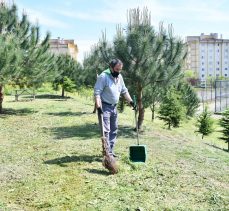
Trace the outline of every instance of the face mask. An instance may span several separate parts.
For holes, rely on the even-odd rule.
[[[115,78],[117,78],[119,76],[119,72],[114,71],[110,73],[112,74],[111,75]]]

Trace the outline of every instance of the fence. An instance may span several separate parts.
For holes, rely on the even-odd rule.
[[[221,112],[228,108],[229,106],[229,81],[223,80],[216,80],[215,83],[215,112]]]
[[[198,97],[203,104],[206,102],[207,102],[212,112],[219,113],[223,111],[229,107],[229,80],[207,80],[209,81],[203,80],[196,80],[193,82],[189,84],[193,85],[196,88]]]

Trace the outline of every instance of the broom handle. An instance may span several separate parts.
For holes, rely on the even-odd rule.
[[[100,114],[98,113],[99,122],[100,126],[101,132],[102,137],[105,137],[104,128],[103,115],[104,114]]]
[[[139,145],[139,133],[138,128],[137,115],[137,109],[134,110],[135,114],[135,122],[136,126],[137,138],[137,145]],[[134,94],[133,99],[135,107],[137,107],[136,104],[136,97]]]

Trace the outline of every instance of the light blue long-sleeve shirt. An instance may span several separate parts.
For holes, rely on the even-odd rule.
[[[120,73],[116,81],[115,82],[115,78],[111,75],[110,69],[108,69],[104,71],[98,76],[96,83],[94,87],[94,93],[95,97],[98,96],[100,96],[102,102],[105,102],[111,104],[117,104],[119,100],[120,94],[124,94],[128,92],[128,90],[125,85],[122,75]]]

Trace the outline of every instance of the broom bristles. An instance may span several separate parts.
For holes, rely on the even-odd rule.
[[[109,170],[110,173],[114,174],[118,173],[118,168],[115,158],[111,155],[109,153],[107,142],[105,137],[103,137],[101,138],[102,142],[102,147],[103,161],[102,163],[105,168]]]

